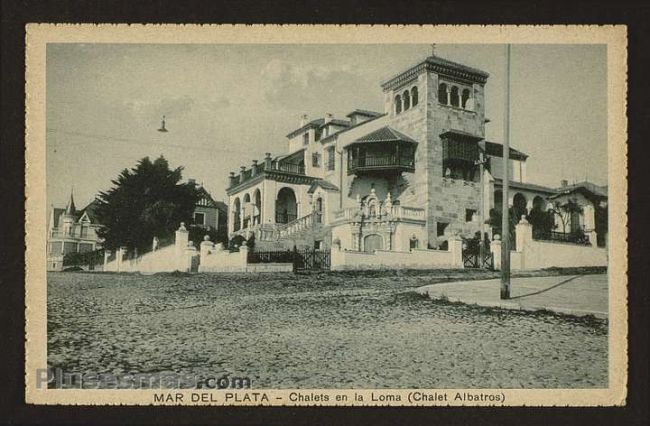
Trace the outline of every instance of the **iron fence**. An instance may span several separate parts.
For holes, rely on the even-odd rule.
[[[589,236],[579,232],[567,233],[551,231],[552,232],[541,233],[535,236],[535,240],[550,241],[561,242],[582,245],[590,245],[591,243],[589,239]]]
[[[259,263],[292,263],[294,271],[310,271],[329,270],[331,265],[331,258],[329,250],[304,249],[300,250],[296,248],[292,250],[279,250],[261,251],[253,250],[249,251],[247,261],[252,264]]]

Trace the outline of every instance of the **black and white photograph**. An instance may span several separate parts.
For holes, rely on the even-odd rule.
[[[273,27],[203,27],[193,39],[191,29],[157,28],[137,28],[34,25],[32,57],[28,56],[28,183],[27,301],[28,321],[27,398],[36,403],[92,403],[94,397],[114,404],[317,405],[621,405],[625,397],[626,262],[625,193],[625,31],[619,27],[510,28],[514,33],[483,27],[456,28],[454,35],[436,28],[392,28],[345,29],[299,27],[266,43]],[[529,30],[529,40],[515,34]]]

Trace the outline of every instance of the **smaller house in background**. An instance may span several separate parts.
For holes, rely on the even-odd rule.
[[[572,203],[577,207],[568,212],[566,223],[556,223],[557,227],[563,232],[582,232],[589,237],[590,241],[600,247],[605,247],[607,244],[608,220],[607,214],[608,200],[608,190],[607,186],[599,186],[587,181],[569,185],[567,181],[563,180],[561,186],[556,189],[557,193],[549,197],[549,201],[554,205],[556,210],[561,210],[561,206],[566,206]]]
[[[193,226],[201,228],[207,231],[214,231],[218,236],[222,236],[227,239],[227,229],[228,209],[226,204],[219,201],[215,201],[207,190],[202,186],[197,187],[200,194],[200,198],[195,207],[193,215]],[[191,178],[189,182],[195,182]]]
[[[72,193],[65,209],[52,206],[48,220],[47,257],[47,271],[58,271],[63,270],[63,259],[66,254],[91,252],[101,248],[102,243],[101,239],[97,234],[97,230],[102,226],[97,223],[94,213],[97,203],[93,201],[81,210],[76,210]]]

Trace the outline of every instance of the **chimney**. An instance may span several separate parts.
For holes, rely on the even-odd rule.
[[[300,126],[301,127],[305,126],[307,124],[308,120],[308,116],[307,114],[303,114],[301,117]]]
[[[251,176],[255,176],[257,173],[258,160],[252,160],[251,172]]]
[[[568,186],[568,181],[566,179],[562,179],[564,180],[561,180],[561,187],[565,187]]]
[[[196,185],[196,180],[192,178],[190,178],[189,180],[188,178],[188,183],[194,185]]]
[[[330,122],[334,119],[333,115],[330,113],[326,113],[324,121],[325,125],[326,124]]]
[[[234,186],[236,182],[236,177],[234,172],[230,172],[229,179],[230,187]]]

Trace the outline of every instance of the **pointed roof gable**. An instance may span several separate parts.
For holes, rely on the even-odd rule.
[[[215,208],[217,207],[216,203],[209,192],[203,187],[202,186],[197,188],[197,192],[199,193],[200,197],[197,203],[197,206]]]
[[[96,218],[95,211],[99,203],[98,204],[97,200],[93,200],[92,202],[87,205],[87,206],[77,213],[78,219],[78,221],[83,221],[81,220],[85,217],[83,216],[87,217],[88,221],[93,224],[96,223]]]
[[[73,193],[71,190],[69,202],[66,207],[65,214],[67,215],[74,216],[76,212],[76,208],[74,202]]]
[[[308,188],[308,193],[311,194],[315,192],[316,188],[320,187],[326,190],[339,191],[338,187],[332,183],[324,179],[318,179],[312,183],[309,189]]]

